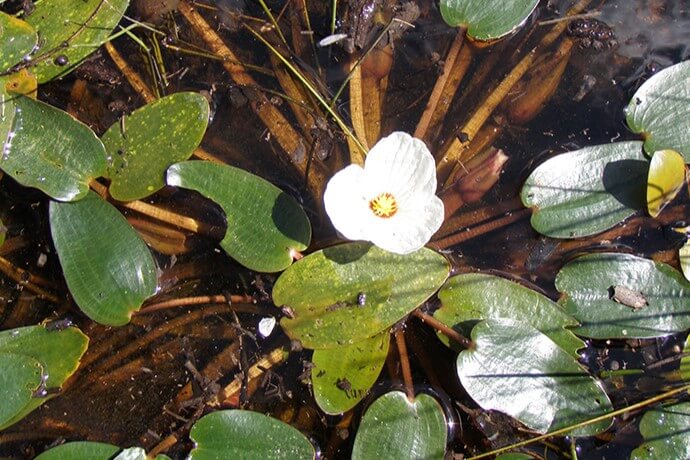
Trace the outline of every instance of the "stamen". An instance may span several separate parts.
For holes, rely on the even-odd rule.
[[[397,202],[395,198],[392,194],[387,192],[383,192],[374,198],[369,202],[369,206],[372,211],[377,217],[388,218],[392,216],[397,212],[398,208]]]

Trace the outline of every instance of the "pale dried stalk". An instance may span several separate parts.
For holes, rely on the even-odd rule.
[[[366,133],[366,124],[364,118],[364,113],[362,95],[362,77],[361,66],[355,64],[351,69],[349,86],[350,102],[350,111],[353,128],[356,135],[361,141],[366,149],[368,150],[370,147]],[[364,162],[364,158],[352,142],[350,151],[351,161],[354,164],[358,164],[362,165]],[[355,148],[354,152],[351,147]]]

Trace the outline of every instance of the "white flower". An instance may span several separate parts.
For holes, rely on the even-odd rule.
[[[444,217],[444,207],[442,202],[435,194],[437,184],[435,161],[423,142],[403,132],[395,132],[381,140],[371,149],[366,158],[364,168],[358,165],[350,165],[334,175],[327,185],[324,196],[325,209],[336,229],[345,237],[351,240],[366,240],[385,250],[400,254],[410,253],[424,246],[440,226]]]

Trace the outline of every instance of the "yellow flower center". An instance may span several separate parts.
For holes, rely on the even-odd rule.
[[[377,217],[388,218],[392,216],[396,213],[398,209],[398,205],[396,199],[392,194],[387,192],[383,192],[376,196],[376,197],[369,201],[369,206],[372,211]]]

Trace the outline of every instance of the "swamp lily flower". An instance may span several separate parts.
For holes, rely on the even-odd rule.
[[[444,207],[442,202],[435,194],[437,184],[435,162],[425,143],[403,132],[395,132],[376,143],[367,155],[364,167],[351,165],[336,173],[327,184],[324,196],[325,209],[336,229],[345,237],[351,240],[366,240],[385,250],[400,254],[410,253],[424,246],[440,226],[444,217]]]

